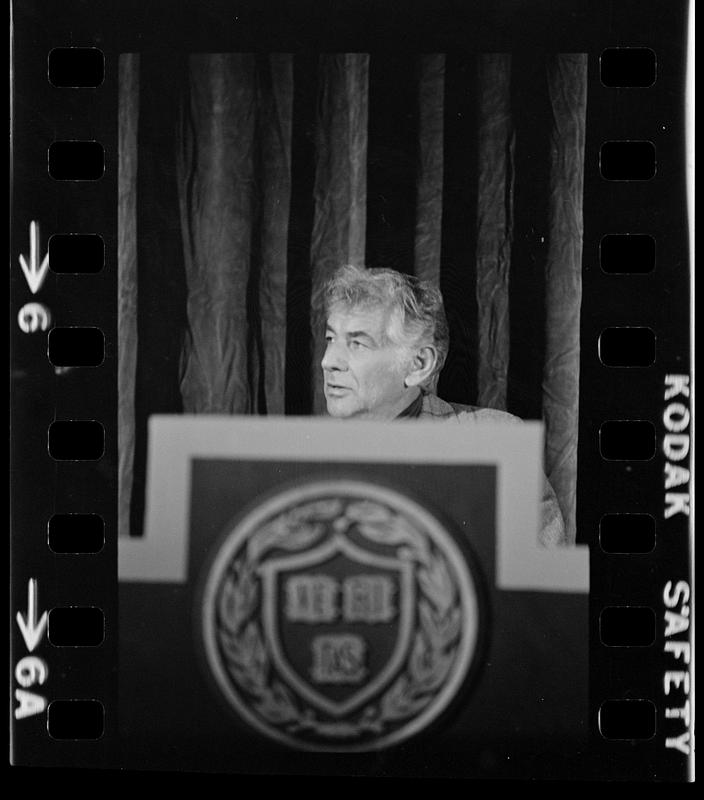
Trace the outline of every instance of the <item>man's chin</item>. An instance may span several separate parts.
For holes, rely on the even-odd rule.
[[[332,417],[342,419],[350,417],[354,415],[354,411],[347,402],[333,398],[326,398],[327,408],[328,415]]]

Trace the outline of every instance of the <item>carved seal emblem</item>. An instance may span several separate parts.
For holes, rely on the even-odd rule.
[[[302,750],[360,751],[387,747],[419,733],[446,711],[464,683],[476,651],[480,619],[477,587],[463,551],[439,520],[419,503],[396,491],[359,480],[316,480],[284,490],[255,507],[228,532],[208,571],[202,598],[202,628],[207,662],[224,697],[249,724],[269,737]]]

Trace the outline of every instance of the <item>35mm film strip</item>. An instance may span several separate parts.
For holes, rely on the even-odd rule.
[[[12,7],[12,304],[11,761],[17,766],[309,775],[685,781],[693,778],[694,719],[691,302],[690,6],[686,3],[546,4],[395,4],[203,3],[196,8],[111,2],[27,3]]]

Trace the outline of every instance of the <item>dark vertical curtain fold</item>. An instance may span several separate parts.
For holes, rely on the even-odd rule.
[[[451,349],[438,392],[447,400],[504,409],[522,416],[543,416],[546,424],[546,470],[567,520],[567,542],[575,542],[576,457],[578,424],[579,326],[587,56],[566,54],[545,58],[526,54],[377,56],[370,81],[370,56],[360,54],[287,55],[200,54],[172,63],[164,55],[120,56],[118,213],[119,451],[120,531],[140,532],[146,455],[146,420],[151,413],[324,413],[320,366],[325,341],[319,300],[326,281],[341,264],[389,265],[440,285],[451,327]]]
[[[291,145],[293,90],[293,57],[289,54],[275,54],[261,60],[259,74],[259,98],[260,114],[259,135],[261,146],[259,174],[261,185],[260,263],[253,265],[259,280],[259,320],[261,343],[260,367],[261,373],[260,385],[263,393],[257,408],[264,413],[282,415],[285,411],[285,384],[287,285],[287,254],[291,191]]]
[[[542,377],[544,358],[545,263],[548,231],[549,143],[551,109],[546,85],[544,56],[524,52],[512,54],[511,89],[511,113],[515,133],[512,217],[512,238],[509,295],[510,354],[507,392],[507,410],[523,418],[542,419]]]
[[[137,136],[139,112],[139,54],[121,54],[118,63],[119,80],[118,113],[118,149],[120,155],[118,169],[118,241],[117,248],[118,320],[118,460],[119,535],[129,535],[129,511],[133,480],[133,468],[135,449],[135,395],[138,335],[137,326],[137,182],[138,150]]]
[[[478,98],[479,114],[478,137],[477,234],[476,254],[478,326],[478,405],[505,410],[507,406],[507,388],[510,346],[509,297],[509,278],[513,237],[513,183],[515,136],[511,107],[511,54],[490,54],[478,56]]]
[[[418,66],[418,57],[411,54],[382,53],[372,56],[369,67],[368,120],[365,263],[368,268],[388,268],[407,273],[413,273],[416,226],[416,217],[418,125],[418,82],[414,79]]]
[[[313,228],[311,242],[313,363],[311,379],[313,386],[313,414],[324,414],[325,404],[320,377],[320,363],[324,349],[324,332],[320,309],[321,294],[326,281],[340,265],[348,263],[363,265],[365,258],[366,190],[369,60],[368,54],[326,54],[319,58],[319,113],[317,122]]]
[[[445,66],[442,207],[440,285],[450,329],[450,345],[446,361],[438,382],[438,393],[445,401],[475,404],[477,395],[478,331],[478,314],[476,292],[476,276],[477,154],[477,136],[478,128],[476,55],[469,53],[447,53]]]
[[[134,402],[135,442],[130,532],[138,536],[142,530],[147,462],[147,429],[149,417],[154,414],[175,414],[183,411],[179,382],[179,365],[186,320],[185,311],[186,297],[181,226],[178,197],[178,184],[174,154],[178,128],[180,95],[186,80],[186,60],[167,52],[152,51],[140,54],[139,71],[138,171],[136,176],[137,274],[137,342]]]
[[[567,543],[574,543],[576,536],[575,512],[579,399],[580,313],[582,289],[581,272],[583,232],[583,196],[587,85],[587,54],[558,54],[547,61],[547,82],[552,111],[552,128],[550,137],[549,241],[546,266],[545,357],[543,376],[543,410],[546,427],[546,471],[558,497],[567,524]]]
[[[420,57],[417,95],[418,99],[418,146],[415,245],[415,276],[439,285],[441,249],[444,140],[444,102],[445,54],[427,54]]]
[[[317,54],[296,54],[293,58],[293,65],[290,197],[287,252],[286,341],[285,387],[286,415],[309,415],[312,405],[312,354],[310,344],[311,322],[311,268],[310,257],[314,210],[315,148],[314,132],[316,127],[319,65]]]

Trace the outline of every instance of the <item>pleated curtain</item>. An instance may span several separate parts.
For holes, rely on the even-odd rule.
[[[121,535],[140,535],[143,511],[147,419],[152,413],[324,414],[320,365],[324,344],[319,296],[328,277],[343,263],[398,268],[438,284],[445,298],[453,344],[437,391],[447,400],[497,408],[546,421],[545,470],[557,494],[567,523],[566,543],[575,542],[578,432],[582,227],[587,55],[516,56],[509,54],[388,56],[350,53],[313,55],[269,54],[124,54],[120,57],[118,242],[119,436],[119,515]]]

